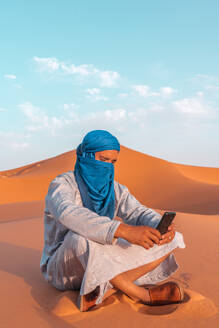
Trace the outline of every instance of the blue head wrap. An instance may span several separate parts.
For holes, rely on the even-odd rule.
[[[114,216],[115,205],[114,184],[114,165],[111,163],[95,160],[95,152],[107,150],[115,150],[120,151],[120,145],[116,137],[115,137],[108,132],[103,130],[95,130],[88,133],[84,138],[82,142],[77,149],[77,160],[75,166],[75,175],[82,199],[83,205],[101,216],[107,216],[112,219]]]

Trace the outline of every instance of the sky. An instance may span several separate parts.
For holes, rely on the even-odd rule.
[[[132,149],[173,162],[201,166],[219,167],[219,2],[215,0],[186,0],[182,1],[170,0],[112,0],[108,1],[98,0],[47,0],[42,1],[6,0],[0,6],[0,134],[0,171],[10,169],[58,155],[76,148],[86,133],[94,129],[105,129],[117,136],[121,144]]]

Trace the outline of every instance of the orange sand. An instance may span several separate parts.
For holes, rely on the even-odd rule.
[[[173,210],[177,211],[176,223],[179,231],[183,232],[187,248],[183,250],[177,250],[176,255],[180,268],[172,279],[180,281],[185,288],[187,301],[183,304],[160,307],[150,307],[134,303],[126,296],[118,293],[107,299],[102,307],[85,313],[80,313],[75,304],[77,292],[59,292],[45,282],[40,274],[39,265],[43,243],[43,215],[44,198],[50,181],[58,174],[73,169],[75,160],[75,150],[53,158],[12,170],[0,172],[0,292],[0,327],[55,327],[69,328],[74,327],[152,327],[219,327],[219,251],[219,169],[190,166],[175,164],[122,147],[118,162],[115,166],[116,178],[120,183],[125,184],[138,199],[145,204],[160,211],[167,210]]]

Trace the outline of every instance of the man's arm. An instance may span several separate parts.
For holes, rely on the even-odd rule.
[[[170,226],[167,233],[162,236],[159,231],[155,229],[157,226],[161,218],[161,215],[153,210],[141,204],[134,196],[130,194],[127,188],[117,183],[116,187],[117,195],[119,199],[117,213],[118,217],[122,218],[124,223],[121,224],[117,229],[115,233],[115,237],[120,237],[125,239],[134,244],[140,245],[148,249],[154,246],[154,242],[155,244],[162,245],[169,242],[173,239],[175,234],[175,230],[174,225]]]
[[[94,212],[82,206],[76,205],[76,199],[78,190],[68,183],[64,177],[60,176],[55,179],[51,182],[46,199],[46,207],[51,214],[52,214],[53,218],[65,226],[69,229],[91,240],[104,244],[112,244],[114,236],[116,230],[120,224],[120,221],[112,220],[108,217],[104,216],[100,216]]]
[[[137,226],[142,226],[140,225],[148,226],[154,228],[157,226],[161,218],[161,215],[152,209],[148,208],[140,203],[129,191],[128,188],[118,183],[116,183],[115,188],[116,196],[118,200],[117,216],[122,218],[125,224],[126,222],[128,225]]]

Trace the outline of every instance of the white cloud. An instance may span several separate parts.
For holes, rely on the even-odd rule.
[[[89,88],[91,89],[87,89],[86,92],[88,93],[87,98],[88,98],[92,101],[102,101],[100,100],[107,101],[108,99],[108,98],[102,95],[101,94],[101,90],[98,88]]]
[[[156,103],[152,103],[148,108],[149,111],[154,112],[162,112],[164,110],[164,106],[162,104]]]
[[[116,85],[116,83],[118,80],[120,76],[119,75],[117,72],[107,71],[99,71],[99,75],[101,82],[102,83],[100,83],[102,87],[112,87]]]
[[[173,102],[173,106],[177,111],[182,113],[185,114],[198,115],[203,114],[207,114],[208,110],[208,108],[207,106],[200,97],[198,98],[192,97],[194,98],[186,98],[176,101]]]
[[[90,88],[92,89],[87,89],[87,93],[89,93],[91,95],[95,95],[100,94],[101,90],[98,88]]]
[[[34,60],[38,65],[39,69],[42,71],[47,71],[51,72],[56,71],[59,69],[60,65],[57,59],[52,57],[46,58],[40,58],[35,56],[34,59]]]
[[[5,112],[7,110],[4,108],[0,107],[0,112]]]
[[[148,113],[148,111],[144,108],[138,108],[134,111],[130,111],[128,114],[128,117],[130,121],[129,125],[132,125],[128,128],[132,129],[131,128],[133,125],[135,129],[136,127],[136,123],[138,128],[144,128],[146,124],[147,120],[146,120]]]
[[[39,71],[53,73],[58,73],[64,75],[78,75],[82,77],[93,77],[98,82],[100,86],[105,87],[115,87],[120,77],[120,76],[117,72],[113,71],[102,71],[98,69],[92,65],[84,64],[76,66],[76,65],[63,62],[54,57],[42,58],[34,56],[33,60],[37,65]]]
[[[29,137],[28,135],[11,132],[0,132],[0,146],[7,149],[9,148],[17,150],[23,150],[29,147],[30,145],[29,141]]]
[[[25,142],[19,142],[21,143],[16,142],[12,142],[11,145],[11,147],[17,150],[20,150],[28,148],[30,145],[29,143]]]
[[[176,92],[176,90],[171,87],[167,87],[169,86],[160,88],[160,95],[165,96],[163,97],[167,97],[170,96]]]
[[[110,109],[99,111],[94,112],[90,112],[90,113],[85,115],[81,115],[80,118],[79,124],[75,126],[75,131],[76,131],[80,134],[85,133],[91,130],[96,129],[105,129],[114,133],[120,132],[126,130],[127,126],[132,124],[133,120],[128,118],[126,110],[122,108],[117,108],[119,109]]]
[[[3,76],[7,79],[15,80],[16,79],[16,75],[12,74],[6,74]]]
[[[73,118],[68,118],[52,116],[52,117],[48,116],[43,110],[35,106],[29,102],[28,102],[18,105],[18,106],[23,113],[27,119],[28,124],[27,129],[30,132],[34,132],[42,130],[46,130],[49,134],[55,135],[60,129],[65,127],[71,124]]]
[[[100,95],[96,95],[92,96],[88,96],[88,98],[92,101],[106,101],[109,99],[107,97]]]
[[[148,116],[151,115],[149,110],[145,108],[138,108],[130,110],[123,108],[106,109],[106,110],[92,112],[88,114],[80,116],[80,120],[79,125],[75,126],[75,130],[79,133],[84,133],[89,131],[93,129],[104,129],[108,130],[117,135],[126,135],[127,140],[132,134],[132,136],[141,131],[146,131],[145,128],[146,126],[151,127],[148,120]]]
[[[133,88],[137,94],[138,94],[143,97],[147,98],[148,97],[155,96],[159,95],[155,92],[153,92],[151,91],[149,86],[145,85],[136,85],[134,86],[133,87]]]
[[[29,128],[31,131],[43,129],[44,128],[48,128],[48,123],[49,119],[47,115],[44,113],[43,113],[41,109],[35,106],[28,102],[21,104],[18,106],[22,111],[29,121],[30,122],[34,124]]]
[[[77,110],[79,107],[80,106],[73,103],[68,104],[66,103],[65,103],[63,106],[64,110],[68,111]]]
[[[134,85],[132,88],[134,89],[136,93],[145,98],[152,97],[168,97],[172,95],[177,92],[176,90],[171,87],[167,86],[166,87],[162,87],[158,90],[160,91],[152,91],[150,87],[147,85]]]
[[[66,102],[63,106],[64,110],[66,113],[69,118],[70,116],[70,121],[68,117],[67,119],[68,123],[65,124],[67,125],[71,125],[71,119],[74,123],[78,123],[79,121],[79,116],[77,112],[80,106],[73,103],[67,104]]]
[[[60,69],[65,73],[69,75],[71,75],[78,74],[82,76],[86,76],[94,74],[98,73],[97,72],[97,70],[91,65],[84,64],[82,65],[77,66],[73,64],[69,65],[62,63],[60,63]]]
[[[136,129],[136,123],[140,128],[145,124],[145,120],[148,113],[146,109],[142,108],[138,108],[135,110],[128,110],[124,108],[118,108],[114,109],[109,109],[101,111],[96,112],[92,112],[88,115],[80,116],[80,126],[88,125],[93,128],[98,128],[98,126],[102,128],[113,128],[119,131],[124,131],[124,130],[128,131],[133,128]]]
[[[104,117],[105,115],[106,119],[108,119],[112,121],[117,121],[125,119],[127,114],[125,109],[116,109],[114,110],[106,110],[104,113]]]

